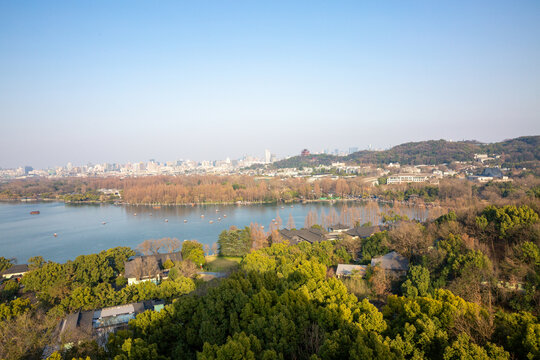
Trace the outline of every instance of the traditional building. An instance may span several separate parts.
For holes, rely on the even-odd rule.
[[[169,260],[176,263],[182,261],[182,257],[181,252],[173,252],[175,253],[158,254],[134,257],[125,263],[125,271],[124,276],[128,281],[128,285],[136,284],[145,281],[151,281],[157,284],[163,279],[168,277],[168,272],[163,266],[166,261]]]

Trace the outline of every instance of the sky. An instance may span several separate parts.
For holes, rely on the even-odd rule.
[[[238,158],[246,154],[263,157],[265,148],[280,156],[297,154],[304,148],[310,149],[387,148],[405,142],[438,139],[492,142],[520,136],[540,134],[540,1],[530,1],[184,1],[16,1],[0,0],[0,168],[30,165],[38,169],[71,163],[76,164],[157,160]]]

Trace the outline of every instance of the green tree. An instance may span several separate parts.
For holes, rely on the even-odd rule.
[[[402,285],[402,290],[405,295],[409,297],[423,296],[427,296],[428,291],[430,284],[430,274],[428,269],[420,265],[411,265],[407,274],[407,279]]]
[[[243,229],[235,229],[225,230],[220,233],[218,242],[220,255],[225,256],[243,256],[249,252],[252,246],[252,239],[250,229],[248,226]]]
[[[183,242],[181,251],[183,260],[190,260],[198,266],[203,265],[206,263],[204,254],[203,245],[198,242],[194,240],[187,240]]]

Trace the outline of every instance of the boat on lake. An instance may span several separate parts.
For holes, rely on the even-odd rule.
[[[39,215],[40,213],[40,211],[31,211],[30,214],[33,215]]]

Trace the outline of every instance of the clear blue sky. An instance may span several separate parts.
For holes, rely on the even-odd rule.
[[[14,167],[27,164],[36,167],[56,166],[70,161],[76,164],[148,160],[217,159],[252,154],[262,157],[265,147],[278,155],[295,154],[305,147],[313,150],[355,147],[387,147],[405,142],[432,139],[473,139],[490,142],[523,135],[540,135],[540,1],[213,1],[0,1],[0,167]]]

